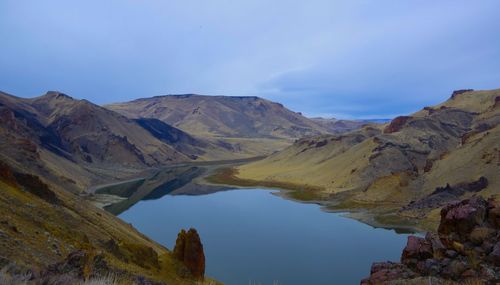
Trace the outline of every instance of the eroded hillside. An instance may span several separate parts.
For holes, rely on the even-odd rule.
[[[339,135],[323,135],[299,140],[290,147],[263,160],[236,168],[237,178],[251,181],[255,184],[274,184],[284,183],[293,184],[299,189],[313,189],[314,199],[328,202],[336,197],[344,202],[336,208],[366,208],[385,209],[399,217],[416,218],[431,221],[425,227],[435,227],[437,220],[437,208],[450,201],[477,193],[484,196],[498,195],[500,187],[500,90],[484,91],[463,90],[455,92],[449,100],[439,105],[426,108],[412,115],[399,117],[382,126],[366,126],[361,129]]]
[[[48,92],[46,95],[30,99],[19,98],[0,92],[0,157],[11,164],[30,173],[42,176],[67,190],[81,190],[93,184],[108,182],[114,179],[136,175],[146,169],[183,161],[200,160],[225,159],[233,157],[233,150],[225,145],[217,145],[190,135],[161,121],[152,119],[141,119],[133,120],[84,100],[77,100],[58,92]]]

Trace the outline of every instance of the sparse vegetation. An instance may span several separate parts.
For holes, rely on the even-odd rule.
[[[213,175],[206,178],[209,183],[220,184],[235,185],[245,187],[257,187],[274,188],[290,190],[287,194],[292,198],[303,201],[312,201],[320,199],[323,188],[309,185],[303,185],[285,182],[265,180],[261,181],[249,179],[245,179],[237,177],[238,173],[238,170],[234,168],[224,168],[219,170]]]

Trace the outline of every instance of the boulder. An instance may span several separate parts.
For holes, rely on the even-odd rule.
[[[413,259],[424,260],[428,258],[432,258],[433,254],[432,245],[426,239],[414,236],[408,236],[407,244],[403,251],[401,259],[402,263],[406,263],[406,261]]]
[[[457,241],[461,242],[468,238],[470,234],[475,227],[483,224],[485,220],[488,207],[488,203],[481,197],[471,197],[473,198],[456,203],[452,203],[444,207],[441,211],[441,221],[438,228],[438,233],[441,239],[444,243],[450,245],[453,241]]]

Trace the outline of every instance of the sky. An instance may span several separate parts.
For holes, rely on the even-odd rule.
[[[311,0],[305,1],[283,0],[254,0],[250,1],[218,0],[87,0],[83,1],[53,0],[0,0],[0,90],[22,97],[40,96],[49,90],[57,90],[74,97],[102,104],[159,95],[192,93],[212,95],[258,96],[282,103],[287,107],[306,115],[343,118],[389,118],[442,102],[456,89],[500,89],[500,0],[443,0],[439,1],[409,0]]]

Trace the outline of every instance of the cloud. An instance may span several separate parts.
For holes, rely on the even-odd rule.
[[[256,95],[279,101],[292,109],[309,114],[335,114],[354,117],[403,114],[443,100],[456,88],[498,88],[500,67],[500,30],[496,13],[500,7],[500,2],[492,0],[476,1],[369,1],[363,0],[341,1],[263,1],[193,0],[177,1],[91,0],[78,2],[58,0],[36,1],[5,0],[0,3],[0,36],[3,40],[0,56],[0,89],[22,96],[36,96],[49,89],[57,89],[78,97],[101,103],[121,101],[160,94],[185,93],[240,95]]]

